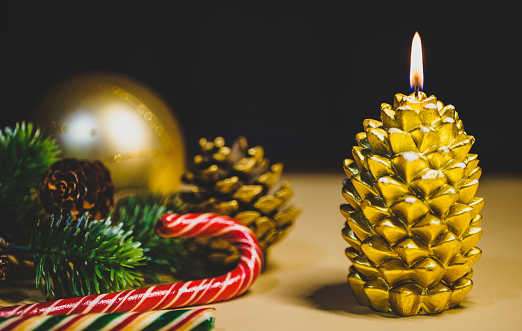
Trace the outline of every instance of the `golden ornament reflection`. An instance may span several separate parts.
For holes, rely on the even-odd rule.
[[[30,115],[30,120],[51,131],[63,151],[63,157],[74,157],[86,159],[100,159],[110,169],[116,190],[129,189],[141,189],[162,192],[171,192],[178,189],[185,162],[185,150],[182,132],[175,114],[164,101],[149,88],[135,80],[123,75],[107,73],[88,73],[71,78],[58,85],[47,94],[35,112]]]

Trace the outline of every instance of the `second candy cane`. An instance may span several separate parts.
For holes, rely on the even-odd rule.
[[[189,214],[183,215],[167,214],[162,216],[156,227],[157,234],[164,237],[188,238],[193,237],[212,237],[219,236],[229,241],[237,247],[241,257],[239,264],[235,269],[221,276],[207,279],[155,286],[120,292],[56,300],[40,303],[7,307],[0,308],[0,317],[43,315],[81,314],[91,313],[140,312],[170,308],[176,308],[228,300],[243,293],[250,287],[261,271],[263,257],[256,237],[248,228],[238,223],[230,217],[211,214]]]

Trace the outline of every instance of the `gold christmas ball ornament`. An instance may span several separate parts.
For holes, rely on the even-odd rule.
[[[30,115],[31,120],[50,131],[63,151],[63,157],[72,157],[84,159],[99,159],[108,167],[111,173],[116,191],[127,189],[134,189],[168,193],[178,189],[184,168],[185,149],[181,129],[173,112],[162,99],[146,86],[126,76],[106,73],[90,73],[77,76],[67,80],[58,85],[45,96],[36,111]]]
[[[348,203],[341,205],[341,212],[347,221],[341,235],[350,246],[345,253],[352,263],[348,277],[348,281],[359,304],[371,307],[375,310],[408,316],[417,314],[436,313],[458,306],[472,288],[473,265],[481,258],[482,251],[476,246],[482,235],[480,211],[484,204],[483,198],[475,196],[482,171],[478,164],[477,154],[469,153],[475,139],[466,133],[458,114],[452,105],[444,105],[433,96],[428,97],[420,91],[408,96],[401,94],[396,94],[394,105],[381,104],[381,121],[370,119],[363,121],[365,131],[356,135],[357,146],[352,149],[353,159],[344,160],[344,169],[348,177],[344,182],[342,194]]]

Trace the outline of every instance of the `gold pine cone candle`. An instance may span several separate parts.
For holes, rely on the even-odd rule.
[[[209,212],[231,216],[243,224],[247,225],[256,235],[265,256],[269,247],[282,239],[291,227],[299,213],[295,207],[287,203],[294,193],[287,181],[278,186],[283,168],[281,162],[271,165],[264,156],[264,149],[260,146],[248,148],[247,140],[243,137],[239,137],[230,147],[226,146],[223,138],[219,137],[212,141],[202,138],[199,142],[201,153],[194,157],[182,179],[186,183],[192,185],[192,190],[183,194],[184,200],[194,204],[193,212]],[[238,261],[239,255],[236,248],[231,245],[226,241],[215,238],[197,239],[198,248],[205,250],[211,261],[221,265],[230,265]]]
[[[349,271],[348,281],[358,303],[378,311],[389,312],[404,316],[429,313],[436,313],[458,306],[472,288],[473,265],[481,256],[481,250],[475,246],[482,236],[482,217],[479,213],[483,206],[483,198],[475,196],[481,172],[477,155],[469,153],[475,139],[464,131],[463,123],[452,105],[444,105],[433,96],[427,97],[422,91],[410,95],[396,94],[393,106],[385,103],[381,104],[381,121],[370,119],[363,121],[364,131],[356,135],[357,146],[352,147],[353,159],[344,160],[344,169],[348,177],[343,184],[342,195],[348,203],[341,205],[341,213],[347,219],[341,235],[350,246],[345,251],[352,264]]]

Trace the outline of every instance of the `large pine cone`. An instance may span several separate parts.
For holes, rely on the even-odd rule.
[[[65,158],[56,162],[52,165],[44,176],[39,189],[39,196],[45,210],[49,213],[54,213],[62,210],[71,211],[73,216],[77,218],[87,211],[90,217],[95,220],[100,220],[106,218],[113,203],[114,187],[109,170],[98,160],[91,161],[72,158]]]
[[[279,163],[270,166],[269,162],[264,156],[263,148],[259,146],[248,149],[247,140],[243,137],[238,138],[230,148],[226,146],[223,138],[219,137],[212,141],[202,138],[199,142],[201,154],[195,156],[183,178],[183,182],[194,185],[191,192],[186,192],[182,195],[184,200],[194,204],[193,212],[209,212],[231,216],[243,224],[247,225],[257,236],[265,256],[269,247],[280,240],[288,232],[299,212],[294,206],[285,207],[287,202],[293,194],[288,182],[283,182],[279,188],[275,185],[280,181],[283,165]],[[238,250],[222,239],[197,239],[198,249],[208,256],[212,262],[225,265],[236,263],[239,258]]]

